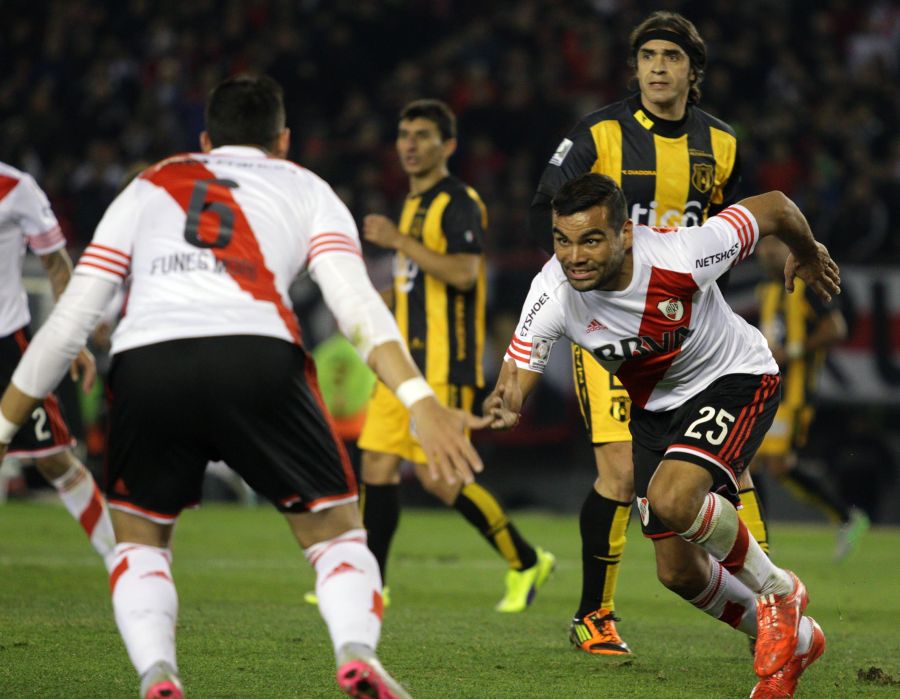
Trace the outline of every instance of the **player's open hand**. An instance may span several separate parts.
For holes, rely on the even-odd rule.
[[[431,477],[436,480],[441,479],[450,484],[461,482],[467,484],[474,482],[474,474],[483,471],[483,463],[465,433],[465,429],[480,429],[487,426],[488,422],[487,418],[478,418],[464,411],[445,408],[433,396],[414,403],[410,411],[415,424],[416,435],[428,458],[428,467]]]
[[[73,381],[78,381],[81,377],[81,385],[83,393],[88,393],[92,388],[97,375],[95,358],[85,346],[78,354],[72,362],[70,368],[70,376]]]
[[[831,257],[825,245],[816,241],[816,254],[807,258],[799,259],[791,252],[787,259],[784,270],[786,291],[790,293],[794,291],[794,277],[799,277],[819,296],[826,302],[830,301],[833,295],[840,293],[840,275],[838,266]]]
[[[483,402],[483,415],[490,420],[490,427],[494,430],[509,430],[516,426],[521,416],[521,410],[524,399],[518,377],[518,369],[514,360],[505,363],[496,387]]]
[[[399,230],[392,220],[380,214],[368,214],[363,221],[363,235],[365,240],[383,248],[392,249],[396,249],[402,236]]]

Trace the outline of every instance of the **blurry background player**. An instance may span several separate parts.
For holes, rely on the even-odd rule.
[[[0,162],[0,386],[7,385],[30,339],[29,328],[30,317],[26,293],[22,285],[22,265],[27,246],[38,255],[49,278],[54,298],[58,300],[72,277],[72,263],[65,249],[65,241],[47,198],[31,176]],[[8,455],[32,460],[43,477],[54,486],[66,508],[81,525],[94,547],[108,565],[115,541],[106,504],[91,474],[72,453],[73,440],[64,421],[60,403],[51,392],[31,413],[28,421],[8,446]],[[81,349],[70,366],[73,380],[83,374],[82,387],[86,391],[90,390],[95,374],[94,360],[88,349]]]
[[[444,408],[408,356],[392,316],[368,280],[353,218],[328,185],[309,171],[284,160],[289,144],[281,87],[268,77],[230,78],[214,88],[207,101],[201,153],[174,156],[143,172],[109,205],[60,302],[23,357],[0,403],[0,457],[11,437],[60,378],[124,279],[130,277],[129,305],[114,334],[112,350],[109,461],[106,484],[117,541],[110,583],[115,618],[133,664],[141,677],[141,698],[178,699],[184,695],[176,665],[175,636],[178,601],[170,567],[172,530],[182,508],[199,500],[206,462],[222,458],[284,514],[317,575],[318,606],[333,639],[339,687],[350,696],[407,697],[406,692],[383,670],[374,653],[381,629],[382,608],[379,566],[367,547],[358,509],[356,479],[318,391],[314,364],[302,346],[298,320],[289,307],[288,286],[302,267],[308,269],[339,325],[373,369],[412,413],[434,478],[470,482],[482,463],[462,432],[485,422]]]
[[[385,292],[412,357],[445,405],[470,410],[476,389],[484,385],[482,362],[485,328],[485,264],[482,244],[487,222],[486,208],[475,191],[448,172],[447,161],[456,149],[456,119],[447,105],[437,100],[417,100],[405,106],[400,115],[396,146],[401,165],[409,177],[410,190],[397,225],[383,215],[366,216],[363,231],[365,240],[395,252],[393,288]],[[554,556],[530,545],[518,531],[494,496],[478,483],[449,485],[427,478],[425,455],[412,432],[408,412],[380,382],[370,403],[359,445],[361,451],[362,510],[371,548],[379,562],[384,577],[391,541],[399,522],[399,469],[402,459],[411,461],[424,488],[467,519],[509,564],[505,595],[495,609],[502,612],[523,611],[554,568]]]
[[[736,200],[740,178],[736,135],[729,125],[697,108],[707,60],[705,43],[691,22],[674,12],[654,12],[630,33],[631,64],[641,92],[586,116],[558,146],[542,176],[531,207],[530,228],[532,238],[552,254],[551,199],[565,182],[590,171],[609,175],[623,189],[633,223],[665,227],[698,225]],[[572,345],[575,388],[594,451],[598,476],[580,511],[583,580],[581,599],[570,630],[571,643],[590,654],[628,654],[630,649],[617,633],[614,598],[634,490],[629,422],[631,401],[621,383],[578,346]],[[766,533],[749,475],[741,491],[742,517],[759,543],[767,550]]]
[[[653,541],[658,578],[665,586],[703,612],[755,638],[754,670],[760,679],[750,696],[759,699],[792,697],[801,674],[825,651],[825,636],[814,620],[803,615],[808,599],[806,588],[796,575],[774,565],[736,513],[740,479],[774,418],[780,395],[780,373],[763,335],[732,311],[715,282],[734,265],[749,256],[760,238],[776,234],[793,250],[784,269],[784,286],[793,291],[794,276],[801,276],[826,302],[839,291],[839,270],[824,246],[815,240],[805,218],[793,202],[778,191],[742,200],[699,226],[662,229],[632,224],[621,189],[607,176],[590,172],[565,183],[552,200],[555,255],[534,278],[495,388],[483,405],[494,429],[515,428],[525,399],[546,367],[552,345],[562,337],[587,348],[621,379],[633,401],[632,422],[635,485],[642,530]]]
[[[793,294],[785,293],[783,271],[790,250],[778,239],[770,237],[760,241],[756,251],[757,257],[769,279],[758,286],[759,306],[759,327],[780,367],[783,383],[782,400],[772,426],[758,451],[751,468],[763,468],[803,498],[821,509],[832,519],[840,524],[834,558],[842,561],[857,544],[869,525],[869,519],[862,510],[848,505],[820,470],[809,468],[798,458],[806,445],[809,429],[815,413],[814,401],[816,385],[829,348],[841,342],[847,335],[846,323],[838,306],[824,302],[798,279]]]

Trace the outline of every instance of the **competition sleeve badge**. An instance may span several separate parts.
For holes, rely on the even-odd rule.
[[[564,138],[559,145],[548,163],[558,166],[562,164],[574,144],[570,139]]]
[[[529,359],[529,368],[536,369],[542,369],[546,367],[548,362],[553,343],[551,339],[533,335],[531,351]]]

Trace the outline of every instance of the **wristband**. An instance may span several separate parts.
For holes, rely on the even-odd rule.
[[[435,395],[434,391],[429,385],[423,377],[415,377],[407,380],[401,383],[395,391],[395,395],[407,409],[410,409],[414,404],[423,399]]]
[[[10,443],[20,427],[9,420],[3,415],[2,411],[0,411],[0,444],[7,445]]]

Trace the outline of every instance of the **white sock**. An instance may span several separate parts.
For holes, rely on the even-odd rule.
[[[777,594],[789,594],[793,589],[793,581],[787,572],[775,566],[748,531],[732,504],[723,497],[709,492],[690,529],[679,534],[685,539],[702,547],[714,558],[722,563],[723,567],[758,595]]]
[[[800,621],[798,629],[798,640],[794,655],[802,655],[808,652],[812,643],[813,628],[812,623],[809,617],[803,616]]]
[[[336,655],[341,647],[349,643],[361,644],[375,650],[380,634],[383,608],[381,579],[377,561],[367,546],[366,530],[354,528],[334,538],[314,545],[306,549],[304,553],[317,572],[316,592],[320,612],[328,627]]]
[[[130,658],[139,675],[143,675],[157,661],[166,661],[177,670],[175,654],[175,627],[178,610],[178,599],[170,568],[171,555],[168,549],[129,543],[118,543],[116,547],[110,582],[113,608],[117,624]]]
[[[711,577],[707,586],[702,593],[690,601],[693,606],[754,638],[757,634],[756,596],[742,582],[732,575],[717,561],[710,556]]]
[[[101,555],[108,570],[111,568],[113,550],[115,546],[115,537],[106,503],[90,472],[80,463],[76,463],[62,476],[51,481],[68,511],[82,526],[96,551]]]

